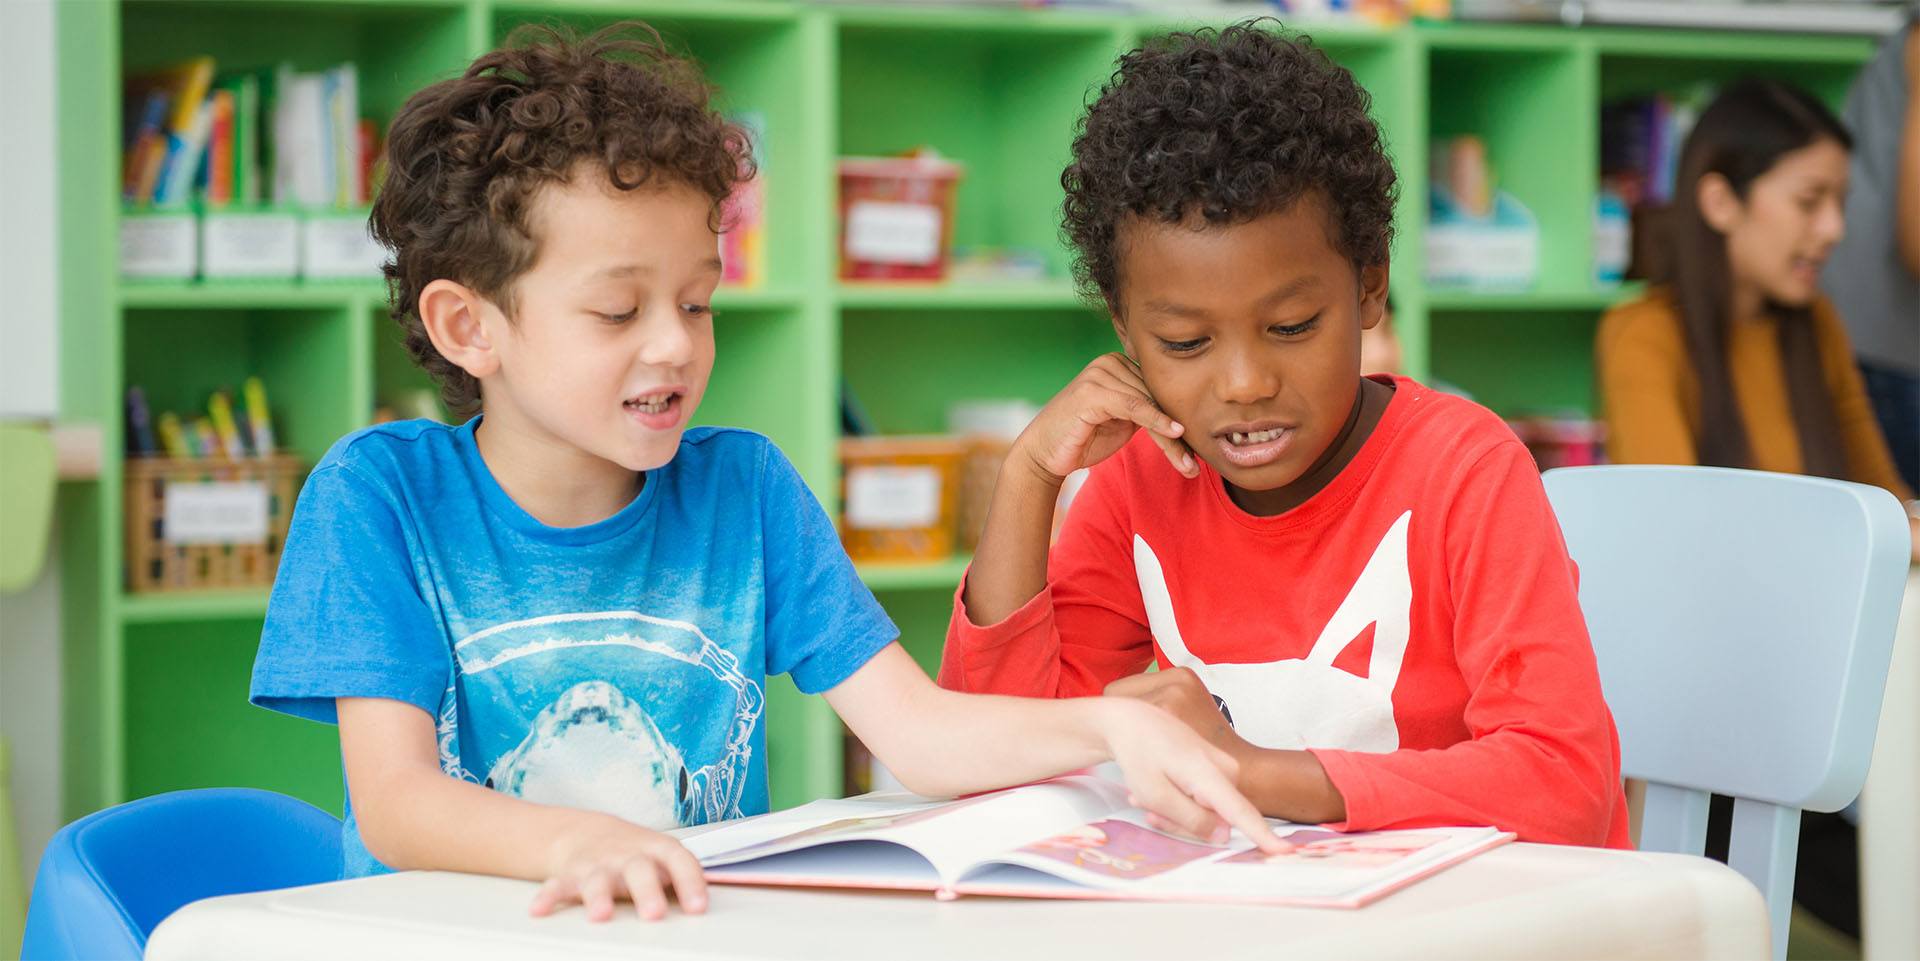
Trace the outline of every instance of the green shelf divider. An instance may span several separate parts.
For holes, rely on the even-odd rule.
[[[930,284],[845,284],[837,290],[837,301],[844,310],[1024,310],[1091,309],[1067,280],[1053,282],[1011,283],[1000,285]]]
[[[959,555],[942,560],[918,563],[896,562],[865,562],[855,565],[859,575],[869,588],[876,592],[923,590],[955,590],[971,561],[971,555]]]
[[[264,588],[229,591],[199,591],[178,593],[124,594],[118,606],[122,619],[129,624],[151,624],[258,618],[263,618],[267,607],[268,591]]]

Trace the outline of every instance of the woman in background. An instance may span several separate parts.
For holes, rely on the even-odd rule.
[[[1772,80],[1746,80],[1727,87],[1703,112],[1685,144],[1659,265],[1646,296],[1610,310],[1600,322],[1595,351],[1609,458],[1616,463],[1699,464],[1833,477],[1884,487],[1906,503],[1915,559],[1920,561],[1920,526],[1912,493],[1897,472],[1870,404],[1842,320],[1818,287],[1822,267],[1843,235],[1851,137],[1824,105],[1804,91]],[[1828,925],[1857,940],[1860,933],[1855,829],[1840,816],[1808,813],[1802,819],[1795,899]],[[1709,819],[1708,852],[1724,860],[1730,804],[1716,796]]]
[[[1609,459],[1616,463],[1700,464],[1832,477],[1883,487],[1907,504],[1915,560],[1920,559],[1920,507],[1895,468],[1870,405],[1841,319],[1819,288],[1822,267],[1843,233],[1851,137],[1830,111],[1810,94],[1780,82],[1752,78],[1730,85],[1705,109],[1685,143],[1663,259],[1645,296],[1611,310],[1602,318],[1595,348]]]

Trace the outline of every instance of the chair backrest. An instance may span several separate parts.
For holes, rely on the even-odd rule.
[[[1728,864],[1757,884],[1768,900],[1776,957],[1784,957],[1801,809],[1837,811],[1859,794],[1870,757],[1911,546],[1904,512],[1893,496],[1878,488],[1821,478],[1703,467],[1609,466],[1548,471],[1544,482],[1580,574],[1580,599],[1596,651],[1603,688],[1621,736],[1624,773],[1648,782],[1640,840],[1642,849],[1702,854],[1710,791],[1735,798]]]
[[[189,902],[215,896],[253,892],[335,880],[340,874],[340,820],[305,802],[267,791],[223,788],[177,792],[149,797],[100,811],[67,825],[52,839],[41,861],[31,898],[22,952],[25,959],[140,959],[148,934],[167,916]]]

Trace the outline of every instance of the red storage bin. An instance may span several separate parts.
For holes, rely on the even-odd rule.
[[[841,275],[842,280],[939,281],[946,277],[950,254],[955,190],[964,170],[959,164],[932,155],[889,158],[844,157],[840,162]]]

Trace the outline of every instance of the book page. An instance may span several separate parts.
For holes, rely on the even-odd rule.
[[[1343,833],[1316,827],[1298,827],[1280,834],[1289,849],[1276,855],[1250,850],[1155,879],[1155,890],[1202,896],[1237,896],[1251,898],[1304,899],[1357,904],[1376,894],[1399,887],[1444,865],[1511,837],[1493,828],[1440,828],[1371,832]]]
[[[1193,864],[1229,857],[1251,847],[1244,840],[1221,847],[1164,833],[1146,826],[1143,813],[1135,809],[1090,822],[1027,844],[1007,854],[993,859],[993,863],[1029,868],[1087,886],[1103,888],[1131,886]]]
[[[1063,833],[1125,807],[1125,787],[1097,777],[1077,775],[948,802],[850,811],[844,802],[816,802],[793,810],[794,817],[776,836],[766,837],[769,826],[756,826],[750,833],[728,828],[692,839],[689,846],[707,867],[714,868],[826,845],[857,841],[884,841],[912,850],[933,866],[943,885],[951,885],[967,868],[1031,841]]]
[[[1441,828],[1399,831],[1343,833],[1317,827],[1277,823],[1274,828],[1288,848],[1281,853],[1265,854],[1237,835],[1227,847],[1217,847],[1151,830],[1137,811],[1124,813],[1030,844],[993,862],[1041,872],[1087,887],[1140,894],[1227,900],[1291,900],[1354,903],[1398,886],[1506,836],[1491,828]],[[989,868],[968,873],[962,883],[1013,884],[1019,876]]]

